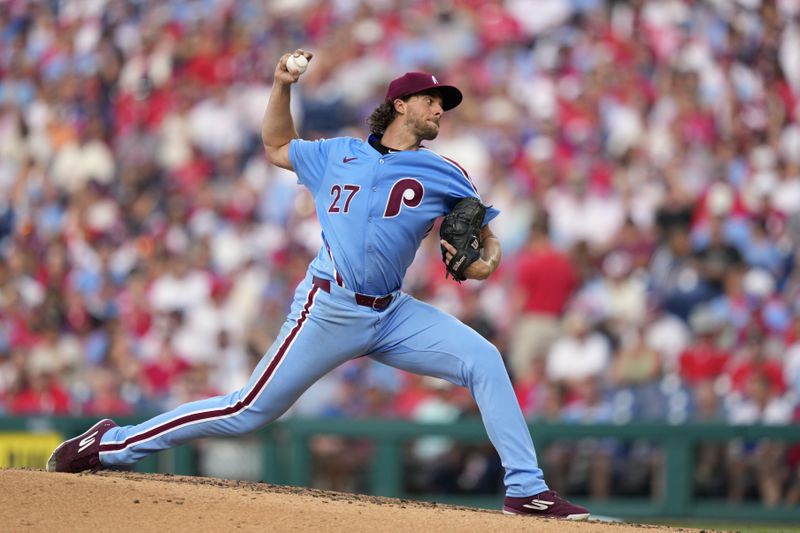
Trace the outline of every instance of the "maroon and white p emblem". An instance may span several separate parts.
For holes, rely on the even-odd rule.
[[[397,216],[400,212],[403,205],[409,208],[415,208],[421,204],[424,196],[424,188],[421,182],[413,178],[404,178],[399,180],[393,185],[388,198],[384,214],[385,219]]]

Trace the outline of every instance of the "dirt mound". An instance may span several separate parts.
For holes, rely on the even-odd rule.
[[[159,531],[321,531],[376,532],[428,531],[445,532],[499,532],[532,531],[565,533],[576,532],[608,532],[612,533],[678,531],[670,528],[621,524],[583,523],[506,516],[499,512],[430,503],[322,491],[310,489],[214,479],[131,473],[105,472],[94,475],[52,474],[41,470],[0,470],[0,523],[5,531]]]

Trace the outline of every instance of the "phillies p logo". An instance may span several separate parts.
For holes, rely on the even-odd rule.
[[[402,178],[393,185],[388,198],[384,214],[385,219],[397,216],[404,205],[409,208],[415,208],[421,204],[424,196],[424,188],[421,182],[413,178]]]

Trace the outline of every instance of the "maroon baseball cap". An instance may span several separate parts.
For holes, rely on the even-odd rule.
[[[462,94],[459,89],[453,86],[440,84],[437,78],[433,74],[422,72],[408,72],[402,76],[393,80],[389,85],[386,97],[386,101],[392,101],[432,89],[437,89],[441,94],[443,103],[442,106],[445,111],[452,109],[459,105],[462,100]]]

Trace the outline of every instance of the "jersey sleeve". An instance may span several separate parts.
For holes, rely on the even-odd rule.
[[[323,179],[327,165],[329,153],[331,149],[331,140],[326,139],[311,141],[299,139],[295,139],[290,142],[289,151],[289,155],[292,166],[298,178],[298,182],[305,186],[315,195]]]
[[[449,160],[455,168],[452,170],[453,178],[450,182],[450,187],[448,197],[449,205],[447,206],[448,210],[452,209],[459,200],[466,197],[473,197],[482,201],[473,183],[465,171],[457,164],[451,160]],[[490,206],[487,210],[484,218],[483,225],[486,225],[500,214],[499,210]]]

